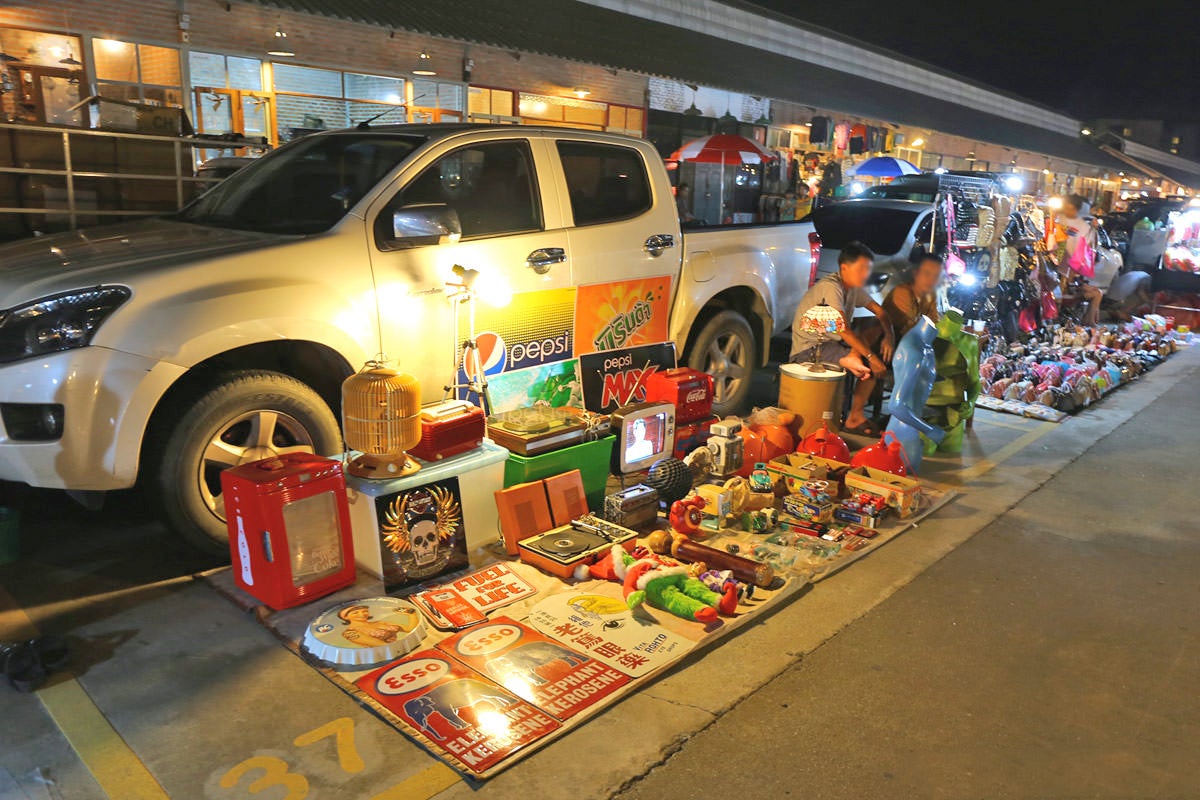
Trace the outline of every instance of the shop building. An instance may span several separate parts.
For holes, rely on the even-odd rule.
[[[82,0],[67,4],[0,8],[0,47],[8,57],[0,109],[10,121],[86,125],[79,101],[91,95],[184,109],[198,133],[236,133],[278,144],[306,130],[343,127],[369,119],[411,123],[462,121],[564,125],[650,137],[664,155],[690,138],[720,131],[739,132],[797,162],[808,152],[847,161],[884,151],[925,167],[1016,172],[1041,193],[1076,191],[1098,198],[1118,192],[1131,164],[1097,149],[1081,135],[1081,124],[1068,116],[911,60],[765,12],[707,0],[659,4],[648,0],[498,0],[484,4],[454,0],[433,4],[290,0],[218,3]],[[861,144],[812,140],[812,124],[865,132]],[[1170,178],[1139,174],[1177,192],[1200,173],[1200,164],[1171,171]]]

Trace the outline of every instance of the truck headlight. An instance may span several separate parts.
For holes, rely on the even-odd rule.
[[[50,296],[4,311],[0,311],[0,362],[9,362],[87,346],[104,320],[131,296],[130,290],[122,286],[100,286]]]

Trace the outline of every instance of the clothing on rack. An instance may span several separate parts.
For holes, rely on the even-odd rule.
[[[822,147],[828,147],[827,143],[830,133],[832,120],[828,117],[824,116],[814,116],[811,121],[810,136],[810,143],[815,146]]]
[[[833,149],[840,151],[846,151],[849,141],[850,127],[849,123],[843,122],[837,124],[834,129],[834,136]]]

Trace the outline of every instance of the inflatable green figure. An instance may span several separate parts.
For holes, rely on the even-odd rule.
[[[948,452],[961,452],[966,423],[974,414],[976,400],[981,391],[978,337],[963,329],[963,318],[960,312],[950,309],[938,321],[938,337],[933,344],[937,366],[937,377],[927,405],[934,414],[931,421],[946,430],[946,436],[939,446],[927,438],[926,453],[931,454],[938,449]]]

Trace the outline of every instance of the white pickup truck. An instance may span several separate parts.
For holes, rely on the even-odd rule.
[[[655,276],[671,278],[669,333],[687,363],[716,375],[719,410],[734,410],[747,399],[752,368],[765,363],[771,336],[786,329],[819,257],[819,240],[807,222],[682,232],[664,163],[648,141],[569,129],[510,126],[414,125],[319,133],[286,145],[227,179],[174,216],[27,240],[0,247],[0,479],[67,490],[77,496],[142,485],[168,525],[195,545],[222,550],[226,539],[218,474],[230,466],[299,448],[333,455],[342,449],[338,418],[341,381],[382,350],[421,381],[427,401],[440,399],[453,363],[452,315],[446,287],[455,263],[477,269],[504,292],[533,292]]]

